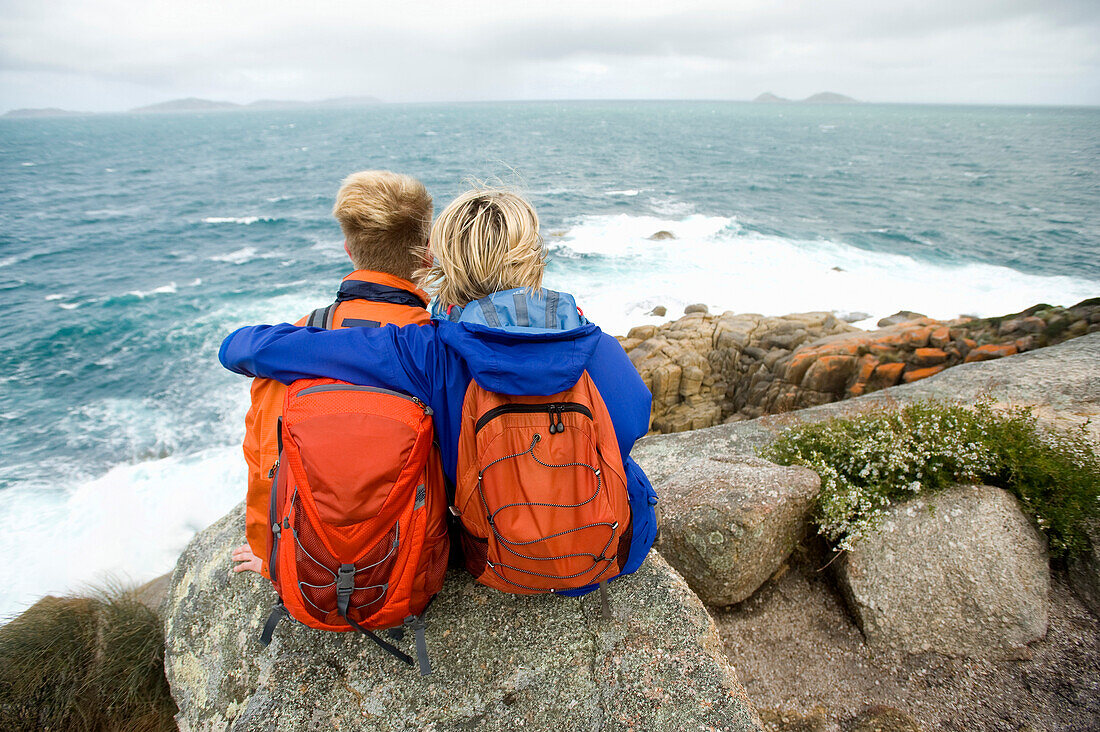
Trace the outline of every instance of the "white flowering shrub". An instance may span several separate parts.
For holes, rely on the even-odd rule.
[[[947,402],[922,401],[897,409],[881,409],[846,419],[839,418],[789,429],[760,454],[777,464],[809,466],[820,475],[822,487],[814,514],[820,532],[839,549],[849,549],[863,536],[874,530],[888,506],[919,494],[940,490],[955,483],[983,483],[1004,488],[1016,495],[1039,529],[1047,535],[1054,557],[1079,552],[1086,548],[1085,524],[1100,517],[1100,457],[1083,430],[1051,430],[1040,428],[1030,408],[995,410],[990,400],[982,400],[971,406]]]

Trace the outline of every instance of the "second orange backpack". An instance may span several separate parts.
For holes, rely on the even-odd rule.
[[[472,381],[464,401],[458,451],[458,477],[452,513],[461,519],[461,540],[466,566],[479,582],[505,592],[524,594],[554,593],[598,585],[603,591],[606,581],[618,575],[627,561],[632,533],[631,512],[617,439],[606,407],[587,371],[573,387],[553,396],[510,396],[488,392]]]

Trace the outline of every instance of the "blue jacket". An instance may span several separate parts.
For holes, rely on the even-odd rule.
[[[651,395],[617,341],[584,318],[569,294],[543,290],[533,293],[523,289],[501,291],[450,313],[430,326],[362,328],[329,331],[286,324],[249,326],[235,331],[223,341],[218,358],[227,369],[247,376],[272,378],[287,384],[301,378],[328,377],[358,384],[396,389],[420,398],[432,408],[445,471],[453,483],[457,472],[457,450],[463,401],[471,379],[488,391],[511,395],[553,395],[574,385],[586,369],[608,407],[623,460],[633,518],[632,542],[623,575],[637,571],[657,535],[654,507],[658,499],[642,469],[628,456],[636,440],[648,431]],[[584,594],[590,587],[569,594]]]

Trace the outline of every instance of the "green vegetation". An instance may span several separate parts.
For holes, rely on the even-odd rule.
[[[116,730],[143,731],[174,730],[175,705],[171,698],[163,667],[163,634],[158,616],[131,594],[113,590],[96,597],[62,598],[48,596],[0,629],[0,730]]]
[[[887,506],[958,483],[982,483],[1007,489],[1019,499],[1022,507],[1048,539],[1052,556],[1061,558],[1087,549],[1086,524],[1100,517],[1100,456],[1083,429],[1067,430],[1041,428],[1030,408],[995,409],[989,400],[971,406],[926,400],[897,409],[880,409],[847,419],[839,418],[792,428],[760,454],[777,464],[809,466],[821,476],[822,486],[815,513],[820,532],[841,549],[851,548],[864,534],[875,529]]]

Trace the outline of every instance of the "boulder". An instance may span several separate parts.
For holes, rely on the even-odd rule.
[[[805,467],[781,467],[755,457],[713,456],[691,461],[656,487],[661,500],[662,532],[659,547],[661,553],[680,573],[705,603],[717,606],[731,605],[746,599],[778,569],[805,535],[808,514],[820,489],[820,480],[816,473]]]
[[[708,305],[701,303],[694,303],[696,304],[691,304],[685,307],[684,312],[685,315],[689,315],[695,313],[707,314],[709,310]]]
[[[413,730],[420,729],[688,729],[760,730],[760,724],[726,658],[712,618],[681,577],[654,551],[636,574],[609,584],[612,619],[602,620],[596,592],[582,599],[507,595],[477,584],[463,572],[452,572],[426,616],[433,673],[423,678],[357,634],[324,632],[284,620],[266,651],[256,639],[275,597],[268,583],[257,575],[231,573],[230,549],[243,541],[243,504],[194,538],[177,563],[166,607],[166,673],[180,711],[177,720],[182,730],[327,729]],[[409,651],[409,638],[398,643]]]
[[[847,383],[859,366],[858,360],[855,356],[843,355],[825,355],[818,358],[807,370],[801,381],[801,387],[814,391],[828,393],[836,393],[843,392]]]
[[[877,323],[878,328],[883,328],[926,317],[924,315],[911,311],[906,311],[902,310],[892,315],[881,319]]]
[[[663,317],[667,314],[667,307],[658,305],[660,306],[656,306],[647,314],[652,316]]]
[[[1044,539],[1021,512],[1014,497],[1002,490],[986,486],[958,486],[939,493],[887,508],[879,530],[865,537],[837,563],[837,575],[844,594],[870,645],[912,653],[933,651],[949,655],[994,658],[1015,657],[1025,645],[1046,635],[1050,580]]]
[[[667,240],[675,240],[676,236],[672,233],[666,230],[659,230],[647,238],[650,240],[656,241]]]

